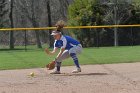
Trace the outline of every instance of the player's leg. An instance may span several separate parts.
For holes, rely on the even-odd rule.
[[[77,69],[72,71],[74,73],[82,72],[81,71],[81,67],[80,69],[79,61],[77,55],[78,54],[80,54],[82,50],[82,46],[81,45],[77,45],[79,46],[76,46],[70,49],[69,52],[69,53],[73,60],[75,64]]]
[[[68,50],[65,50],[62,54],[56,61],[55,70],[50,74],[60,74],[61,62],[65,59],[66,59],[70,57]]]

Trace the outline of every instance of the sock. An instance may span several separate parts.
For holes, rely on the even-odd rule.
[[[60,71],[60,66],[57,66],[57,71]]]
[[[76,53],[70,53],[71,58],[72,57],[75,64],[77,68],[80,68],[77,56],[76,57]]]
[[[61,62],[56,62],[56,66],[58,72],[59,70],[60,72]]]

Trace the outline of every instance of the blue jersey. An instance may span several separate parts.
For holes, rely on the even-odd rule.
[[[64,36],[62,35],[60,39],[61,40],[55,40],[54,45],[54,47],[60,48],[64,48],[68,50],[72,48],[74,46],[78,46],[76,45],[80,44],[78,41],[69,36]]]

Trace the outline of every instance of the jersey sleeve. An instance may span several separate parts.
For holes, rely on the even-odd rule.
[[[55,40],[54,44],[54,48],[56,48],[57,47],[56,40]]]
[[[60,48],[66,48],[67,42],[66,38],[64,38],[62,39],[63,43],[63,46]]]

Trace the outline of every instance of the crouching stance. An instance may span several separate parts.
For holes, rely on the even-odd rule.
[[[69,58],[70,57],[72,58],[76,66],[76,69],[72,71],[72,73],[76,73],[81,72],[81,70],[78,60],[77,54],[80,54],[82,50],[82,47],[80,43],[76,40],[69,36],[65,36],[61,34],[61,31],[57,30],[56,31],[52,31],[52,34],[50,34],[54,37],[55,41],[54,43],[54,47],[53,51],[50,51],[46,48],[45,50],[47,54],[51,55],[55,53],[57,53],[55,52],[59,49],[57,48],[60,48],[60,50],[58,54],[55,59],[55,65],[56,63],[55,68],[52,72],[50,73],[52,74],[60,74],[60,72],[61,62],[65,59]]]

